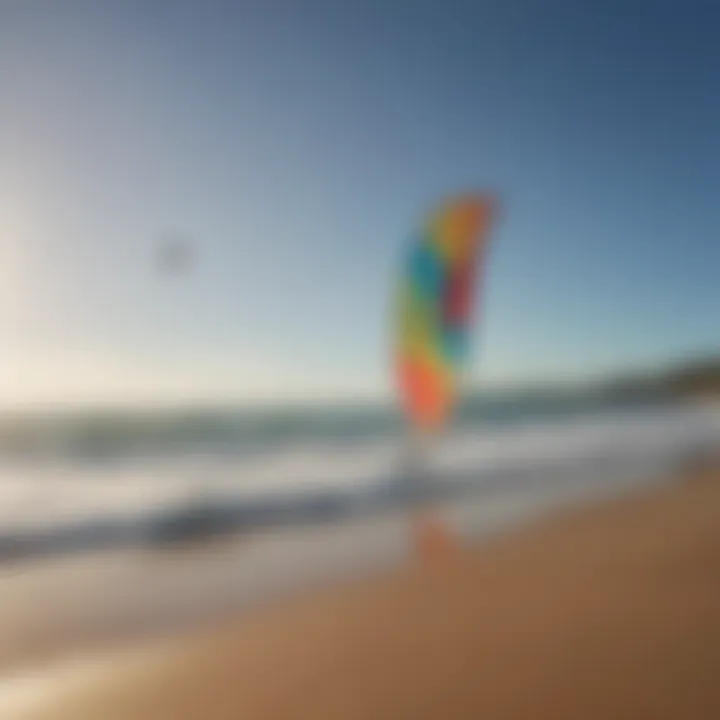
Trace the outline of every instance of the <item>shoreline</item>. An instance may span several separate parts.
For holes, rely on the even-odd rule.
[[[160,641],[214,624],[221,617],[259,613],[266,604],[285,604],[294,598],[403,567],[408,556],[407,509],[389,508],[343,522],[223,536],[156,547],[96,552],[0,566],[0,596],[3,600],[0,616],[0,685],[4,674],[54,663],[95,652]],[[582,483],[573,473],[552,483],[539,482],[537,491],[514,495],[501,487],[497,493],[473,493],[445,499],[439,506],[449,525],[468,543],[485,543],[496,535],[512,534],[546,516],[552,518],[577,506],[590,505],[667,482],[665,472],[608,476],[602,472]]]
[[[709,717],[720,708],[720,690],[714,690],[720,647],[702,638],[720,638],[720,523],[715,522],[720,502],[720,472],[708,469],[619,497],[560,510],[474,544],[444,567],[388,569],[373,579],[354,581],[246,614],[219,617],[213,627],[160,642],[100,671],[99,667],[45,695],[46,709],[16,717],[81,720],[180,717],[324,718],[387,717],[452,717],[613,718]],[[229,714],[210,714],[209,698]],[[702,702],[705,714],[687,710]],[[481,678],[486,691],[474,692]],[[99,713],[101,708],[113,707],[113,714]]]

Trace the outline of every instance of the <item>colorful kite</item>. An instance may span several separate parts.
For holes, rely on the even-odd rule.
[[[399,324],[395,359],[397,380],[404,409],[413,427],[424,432],[436,431],[444,425],[452,410],[457,394],[458,373],[468,359],[470,326],[477,269],[483,258],[494,205],[491,199],[485,196],[470,196],[451,200],[432,216],[412,246],[405,275],[402,279],[400,294]]]

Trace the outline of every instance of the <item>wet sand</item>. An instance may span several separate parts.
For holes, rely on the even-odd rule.
[[[329,720],[449,718],[627,720],[720,718],[720,473],[705,471],[658,488],[581,509],[565,511],[489,541],[434,566],[414,567],[227,621],[208,631],[169,642],[106,667],[103,672],[42,693],[33,710],[7,717],[64,720],[297,719]]]

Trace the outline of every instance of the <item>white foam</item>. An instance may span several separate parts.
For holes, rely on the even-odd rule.
[[[360,445],[343,447],[309,444],[262,456],[201,456],[120,464],[13,466],[0,466],[0,528],[5,533],[85,520],[134,519],[199,499],[241,500],[261,495],[335,488],[353,490],[398,472],[401,449],[387,440]],[[676,458],[695,446],[720,442],[720,406],[700,406],[638,414],[606,415],[512,427],[457,432],[444,439],[433,456],[438,478],[451,480],[460,474],[491,478],[499,472],[540,477],[542,469],[573,465],[575,472],[601,459]]]

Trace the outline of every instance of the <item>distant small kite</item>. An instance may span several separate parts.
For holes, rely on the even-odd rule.
[[[195,266],[195,254],[191,243],[189,240],[181,238],[172,238],[165,241],[156,254],[155,263],[155,267],[158,272],[162,274],[176,277],[187,273]]]

